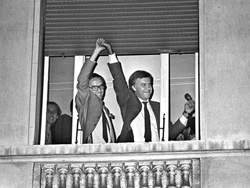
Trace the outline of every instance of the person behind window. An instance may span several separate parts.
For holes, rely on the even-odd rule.
[[[46,127],[45,140],[45,144],[52,144],[52,137],[51,128],[52,126],[60,116],[61,114],[61,110],[57,103],[52,101],[49,101],[47,104],[46,122]]]
[[[51,130],[52,140],[52,144],[71,144],[72,132],[72,116],[73,104],[73,100],[71,100],[70,105],[71,116],[67,115],[69,114],[64,114],[59,117],[53,125],[52,123]]]
[[[123,125],[121,133],[118,139],[118,142],[144,142],[159,141],[160,117],[160,102],[152,101],[151,99],[153,92],[153,78],[151,74],[147,72],[142,70],[136,71],[130,76],[129,81],[129,86],[128,86],[123,73],[121,64],[118,60],[115,53],[113,51],[111,44],[103,39],[99,39],[101,45],[107,49],[109,56],[109,61],[108,66],[114,80],[113,81],[114,89],[117,97],[117,101],[120,108],[123,121]],[[180,118],[173,124],[170,121],[169,126],[169,138],[174,139],[185,127],[187,122],[187,118],[189,114],[194,110],[194,102],[195,101],[191,100],[184,105],[184,111]],[[147,120],[144,119],[148,116]],[[144,110],[145,106],[147,109]],[[149,122],[148,124],[144,122]]]
[[[188,119],[186,127],[176,138],[175,140],[179,141],[190,140],[195,140],[196,136],[195,135],[195,111],[192,111],[192,113],[190,113],[187,119]],[[193,100],[189,93],[186,93],[184,96],[184,97],[187,101],[192,100]]]
[[[191,116],[193,115],[191,113],[189,117],[188,116],[188,121],[186,127],[175,139],[177,141],[191,140],[195,140],[195,116]]]
[[[106,47],[100,45],[100,41],[98,39],[96,42],[96,46],[90,58],[83,64],[82,68],[78,77],[78,82],[77,87],[78,91],[75,100],[76,104],[76,108],[78,112],[79,116],[79,121],[83,131],[83,143],[112,143],[116,142],[116,136],[111,117],[113,117],[109,112],[108,108],[105,106],[103,101],[105,96],[106,87],[106,83],[103,77],[98,74],[94,73],[93,72],[97,64],[97,60],[99,55]]]

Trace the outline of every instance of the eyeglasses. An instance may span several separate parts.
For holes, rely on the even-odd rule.
[[[95,85],[91,87],[89,87],[91,90],[96,91],[99,89],[101,90],[105,90],[106,89],[105,85],[102,84],[98,86],[96,85]]]

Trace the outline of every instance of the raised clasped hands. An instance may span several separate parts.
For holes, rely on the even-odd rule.
[[[105,40],[101,38],[98,38],[96,42],[96,50],[100,52],[104,50],[105,49],[107,48],[103,45],[103,44]]]
[[[105,39],[101,38],[98,38],[96,44],[99,48],[103,50],[106,49],[107,49],[107,50],[110,55],[113,54],[113,51],[111,46],[109,42],[108,43]]]

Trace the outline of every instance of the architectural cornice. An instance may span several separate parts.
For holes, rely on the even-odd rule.
[[[0,162],[12,161],[35,162],[56,162],[61,160],[65,162],[89,161],[99,162],[112,160],[113,161],[119,161],[128,159],[137,161],[142,159],[149,160],[158,160],[180,159],[199,158],[215,156],[225,156],[250,155],[250,140],[230,141],[218,141],[214,140],[212,141],[190,141],[168,142],[140,143],[128,143],[106,144],[97,144],[75,145],[47,145],[17,146],[0,146]]]

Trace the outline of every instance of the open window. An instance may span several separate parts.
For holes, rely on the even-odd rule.
[[[163,119],[163,123],[165,131],[164,134],[165,141],[169,141],[168,133],[168,129],[167,122],[171,121],[173,122],[177,120],[180,116],[184,109],[184,105],[187,101],[185,95],[189,94],[195,102],[195,113],[189,119],[187,127],[174,141],[193,140],[200,140],[199,117],[199,68],[198,53],[185,53],[181,54],[173,53],[165,53],[161,55],[161,76],[161,86],[162,90],[161,95],[161,111],[164,116]]]
[[[74,65],[75,57],[50,57],[46,56],[44,62],[43,92],[42,113],[41,129],[40,140],[40,144],[45,144],[46,125],[47,105],[48,102],[54,102],[58,105],[61,110],[61,114],[65,114],[71,117],[74,113],[72,114],[70,105],[74,95]]]
[[[197,114],[199,111],[199,88],[198,57],[198,53],[182,54],[176,54],[162,53],[164,54],[152,55],[121,55],[117,57],[122,63],[123,68],[126,79],[136,70],[142,69],[151,73],[154,78],[154,94],[152,100],[161,102],[161,133],[160,137],[161,141],[168,141],[168,124],[169,120],[175,122],[180,116],[183,111],[186,100],[183,96],[188,92],[196,102],[195,120],[191,131],[195,132],[194,138],[191,140],[199,140],[199,115]],[[46,114],[47,101],[54,101],[59,105],[63,113],[70,114],[69,107],[70,101],[75,98],[76,92],[77,77],[85,60],[89,56],[77,56],[73,57],[45,57],[43,108],[42,120],[41,139],[40,143],[45,144]],[[107,66],[108,58],[107,56],[100,56],[95,72],[99,73],[106,79],[107,85],[107,92],[104,100],[106,105],[115,116],[114,123],[117,136],[120,132],[122,127],[122,120],[119,107],[116,101],[116,97],[113,89],[112,78]],[[76,109],[73,107],[72,132],[72,144],[78,144],[82,143],[81,133],[81,127],[78,123],[78,117]],[[188,141],[192,139],[184,139]],[[181,137],[176,140],[181,140]]]
[[[133,63],[139,66],[134,69],[147,69],[147,64],[155,79],[155,88],[154,99],[161,102],[161,124],[163,127],[163,122],[174,121],[181,114],[185,100],[184,93],[190,93],[196,103],[195,131],[199,131],[199,115],[197,114],[199,110],[198,53],[199,44],[198,39],[198,18],[199,0],[182,0],[178,1],[172,0],[148,0],[144,1],[136,0],[132,2],[116,0],[108,1],[97,1],[80,0],[76,1],[68,0],[59,1],[47,0],[45,10],[45,46],[44,50],[45,56],[43,97],[43,101],[42,124],[44,124],[45,107],[47,99],[52,100],[55,95],[48,92],[59,93],[55,90],[49,92],[48,88],[56,87],[59,85],[51,83],[50,70],[55,57],[64,59],[71,58],[70,63],[72,75],[70,83],[70,95],[65,99],[60,99],[63,110],[67,112],[67,106],[70,99],[74,98],[76,91],[76,79],[83,63],[87,55],[91,54],[94,47],[94,43],[97,38],[102,37],[111,42],[119,58],[125,65],[130,63],[137,59],[139,63]],[[98,66],[96,71],[101,73],[107,79],[108,89],[106,98],[108,104],[110,100],[114,104],[115,97],[113,91],[111,77],[108,71],[101,66],[106,66],[107,58],[105,53],[98,61],[105,61]],[[76,143],[77,117],[73,111],[73,116],[72,143]],[[164,140],[168,141],[168,126],[165,126],[164,135]],[[124,65],[123,67],[127,78],[132,73]],[[45,129],[41,125],[41,145],[43,142],[42,136]],[[119,119],[119,115],[116,115],[115,124],[120,125]],[[119,112],[115,106],[112,111]],[[121,128],[117,128],[118,136]],[[63,94],[59,94],[60,97],[64,98]],[[198,135],[194,139],[199,140]],[[186,60],[191,57],[192,61]],[[181,64],[179,59],[185,63]],[[190,65],[192,69],[187,69]],[[62,82],[61,86],[66,86]],[[147,63],[148,59],[151,63]],[[152,69],[153,66],[156,70]]]

